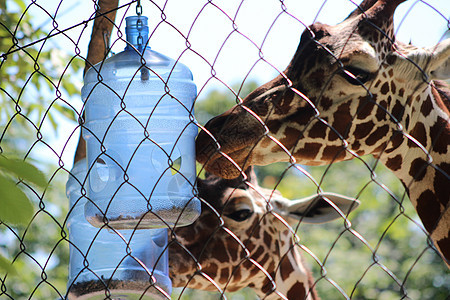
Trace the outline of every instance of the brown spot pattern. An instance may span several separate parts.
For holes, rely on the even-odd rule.
[[[442,252],[443,253],[450,253],[450,237],[447,237],[442,239],[438,241],[437,240],[437,244],[439,248]]]
[[[356,140],[355,141],[352,145],[351,144],[352,150],[356,151],[359,150],[359,149],[361,146],[360,142]]]
[[[424,159],[420,158],[416,158],[416,159],[412,161],[411,166],[409,171],[409,175],[414,178],[415,181],[421,181],[424,177],[426,175],[428,164]]]
[[[337,110],[334,114],[334,120],[332,125],[335,130],[339,133],[340,133],[345,139],[348,133],[348,129],[352,121],[352,117],[350,113],[350,103],[348,102],[340,105]],[[329,139],[331,141],[335,140],[339,138],[333,130],[330,130]]]
[[[392,146],[388,149],[386,149],[386,152],[389,153],[393,151],[399,147],[403,142],[404,140],[404,136],[401,132],[397,131],[395,131],[391,139],[390,138],[391,144]]]
[[[280,141],[283,145],[289,149],[290,148],[294,145],[292,144],[297,141],[303,137],[303,133],[301,131],[291,127],[287,127],[284,132],[285,136],[284,138],[280,139]]]
[[[380,127],[379,127],[371,134],[369,136],[366,140],[366,144],[369,146],[371,146],[375,145],[375,143],[383,139],[389,131],[389,127],[388,125],[384,125]]]
[[[380,92],[382,93],[380,94],[386,95],[389,91],[389,86],[388,82],[385,82],[381,87]]]
[[[450,126],[443,118],[439,117],[436,123],[430,128],[430,132],[431,142],[433,146],[433,150],[438,153],[441,154],[446,154],[450,139],[449,136],[450,130]]]
[[[294,270],[293,267],[289,261],[290,260],[286,257],[288,256],[284,256],[281,261],[280,264],[280,273],[282,280],[286,280]]]
[[[410,117],[408,114],[405,119],[405,129],[408,130],[409,129]]]
[[[281,120],[266,120],[265,123],[267,127],[268,127],[270,132],[274,134],[277,134],[283,124]]]
[[[392,67],[388,72],[389,76],[392,77],[393,77],[393,73],[394,74]],[[392,92],[395,93],[395,91]]]
[[[300,107],[296,113],[289,117],[284,120],[288,122],[290,122],[291,121],[296,124],[301,125],[305,125],[309,123],[311,119],[315,116],[315,110],[316,109],[312,108],[308,103],[306,107]]]
[[[213,263],[211,263],[208,268],[208,270],[210,273],[210,275],[216,275],[218,270],[218,268],[217,264]]]
[[[332,105],[333,103],[332,99],[327,97],[323,96],[320,101],[320,104],[324,110],[328,110]]]
[[[228,267],[222,267],[222,268],[220,272],[219,280],[218,280],[221,284],[225,284],[228,280],[230,275],[230,272]]]
[[[391,93],[394,94],[396,93],[396,86],[394,82],[395,81],[391,81]]]
[[[319,143],[305,143],[304,147],[296,151],[296,155],[298,155],[305,159],[309,159],[311,160],[315,159],[318,153],[322,147],[323,145]]]
[[[328,128],[329,127],[322,122],[323,121],[317,120],[311,127],[309,130],[308,135],[311,138],[321,138],[325,139],[326,135],[326,132]]]
[[[272,236],[265,231],[264,230],[263,241],[264,239],[264,244],[267,245],[272,245]]]
[[[450,201],[450,186],[449,181],[447,176],[449,176],[450,174],[450,163],[445,162],[438,165],[437,166],[441,170],[436,170],[433,184],[437,198],[444,201],[440,203],[445,207],[447,206],[449,201]]]
[[[403,104],[398,100],[397,100],[392,110],[392,115],[399,121],[401,121],[405,110]]]
[[[381,84],[381,80],[379,80],[375,83],[374,88],[376,88]]]
[[[291,287],[291,288],[286,295],[288,299],[304,299],[306,295],[306,290],[303,283],[297,282]]]
[[[264,266],[270,258],[270,254],[267,252],[266,252],[263,258],[259,260],[258,259],[258,263],[262,266]]]
[[[361,97],[359,97],[359,101],[357,109],[357,118],[361,120],[365,119],[369,116],[371,115],[375,105],[373,101],[376,101],[376,96],[375,94],[372,100],[369,96]]]
[[[367,137],[367,136],[373,129],[375,125],[372,121],[370,121],[356,125],[355,130],[353,134],[356,140],[357,139],[361,139]]]
[[[283,95],[279,95],[278,93],[274,93],[272,97],[271,97],[275,107],[275,114],[278,115],[284,115],[288,113],[291,107],[292,101],[294,97],[294,93],[291,89],[287,89]]]
[[[274,279],[266,278],[265,278],[263,282],[262,292],[266,294],[267,295],[274,291],[275,287],[273,280]],[[273,275],[272,278],[274,277]]]
[[[342,146],[328,146],[324,149],[321,160],[329,162],[337,160],[337,161],[342,160],[345,156],[345,148]]]
[[[422,146],[426,148],[427,146],[427,136],[425,127],[423,123],[420,122],[415,125],[415,126],[411,131],[411,136],[415,138]],[[419,147],[416,143],[416,142],[409,139],[408,140],[408,146],[411,147]]]
[[[425,228],[428,232],[432,232],[436,225],[437,225],[437,221],[440,215],[440,208],[439,204],[436,200],[435,194],[430,190],[425,190],[419,197],[417,200],[417,205],[416,209],[421,220]]]
[[[382,121],[387,119],[387,102],[384,100],[382,100],[379,104],[379,105],[376,112],[376,118],[378,121]]]
[[[402,164],[402,155],[399,154],[393,157],[388,159],[386,163],[386,167],[387,167],[393,171],[396,171],[400,169]]]
[[[433,107],[432,104],[431,97],[428,95],[425,101],[424,100],[421,106],[421,112],[424,117],[427,117],[431,112]]]
[[[259,246],[256,250],[252,255],[252,258],[256,260],[257,261],[258,261],[260,256],[265,252],[265,248],[263,246]]]
[[[388,55],[386,58],[386,60],[387,64],[391,65],[394,64],[397,58],[395,55]]]
[[[235,267],[233,270],[233,277],[234,281],[239,282],[241,281],[242,276],[241,271],[241,267],[239,266],[240,267]]]

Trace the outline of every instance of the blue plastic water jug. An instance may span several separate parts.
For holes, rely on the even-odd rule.
[[[86,122],[82,132],[87,144],[88,174],[88,199],[85,209],[85,215],[88,221],[96,227],[100,227],[107,223],[115,229],[136,228],[157,228],[175,224],[179,226],[191,224],[200,214],[200,202],[196,196],[195,180],[196,176],[194,140],[198,130],[194,122],[193,106],[196,95],[196,89],[190,70],[182,64],[146,47],[148,36],[147,18],[143,16],[126,17],[126,29],[127,47],[121,52],[89,69],[85,76],[82,97],[85,104],[85,114]]]
[[[66,186],[66,193],[70,203],[67,221],[67,227],[69,232],[70,250],[70,256],[68,290],[69,299],[105,299],[105,291],[111,294],[110,299],[166,299],[171,293],[171,281],[168,275],[167,229],[122,230],[116,231],[105,228],[101,229],[94,227],[84,218],[84,207],[87,199],[81,191],[84,190],[87,166],[86,159],[75,163]]]

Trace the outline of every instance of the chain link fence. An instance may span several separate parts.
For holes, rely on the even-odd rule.
[[[117,275],[123,262],[144,270],[145,285],[127,286],[144,297],[149,289],[156,287],[163,299],[258,299],[446,299],[450,293],[448,267],[409,199],[410,183],[403,184],[392,172],[394,161],[383,166],[382,159],[348,148],[344,151],[353,159],[319,166],[297,163],[291,142],[276,136],[274,127],[261,114],[262,106],[245,102],[270,90],[257,88],[281,74],[289,88],[298,92],[292,97],[305,105],[312,105],[318,110],[314,120],[323,120],[339,136],[343,128],[320,115],[325,106],[311,101],[283,71],[294,55],[303,32],[312,23],[336,24],[345,19],[359,4],[348,0],[312,1],[175,1],[44,1],[2,0],[0,9],[0,299],[63,299],[80,296],[73,290],[96,291],[99,298],[113,299],[122,284],[97,272],[94,266],[103,259],[117,264]],[[209,139],[209,157],[202,148],[202,164],[197,163],[197,175],[183,173],[177,153],[159,145],[166,155],[151,162],[171,176],[181,175],[201,201],[202,215],[194,224],[187,227],[168,222],[156,214],[163,224],[162,241],[160,232],[129,228],[126,233],[113,228],[105,216],[100,217],[100,228],[86,228],[82,247],[68,237],[72,218],[77,212],[84,213],[84,203],[90,202],[87,176],[72,169],[75,163],[84,161],[87,149],[80,133],[89,131],[81,97],[84,73],[94,65],[113,57],[127,46],[125,35],[125,16],[148,15],[149,36],[148,46],[174,59],[171,77],[178,64],[190,67],[198,92],[193,107],[181,105],[195,129],[203,130],[203,142]],[[430,49],[448,37],[450,5],[443,1],[408,1],[396,8],[394,32],[399,40]],[[237,160],[227,146],[239,139],[252,141],[252,150],[264,144],[260,137],[268,138],[292,158],[267,159],[248,154],[244,161]],[[205,123],[236,105],[250,115],[237,120],[242,129],[260,121],[262,134],[255,140],[250,131],[235,128],[226,135],[224,128],[235,121]],[[161,268],[164,255],[169,255],[169,272],[174,288],[170,296],[152,270]],[[437,185],[445,192],[450,181],[446,170],[449,160],[448,151],[441,151],[441,164],[427,163],[442,176]],[[351,74],[368,66],[364,59],[357,69],[346,68],[347,81],[358,81],[372,96],[378,87],[363,82],[365,73]],[[80,286],[68,281],[70,274],[87,271],[98,279],[97,284]],[[397,132],[415,141],[428,157],[430,139],[415,136],[407,127],[397,126]],[[144,262],[139,250],[146,254],[146,241],[163,249]],[[165,78],[161,77],[164,95],[181,103]],[[68,178],[77,186],[66,193],[78,193],[70,207],[65,191]],[[209,172],[227,176],[232,169],[243,171],[237,179],[223,179]],[[448,98],[441,92],[444,106],[432,108],[448,114]],[[119,258],[105,240],[122,246]],[[69,252],[72,260],[77,257],[79,270],[69,269]],[[381,23],[375,25],[383,36],[390,37]],[[352,136],[335,138],[348,146]],[[323,200],[308,204],[317,194],[324,195]],[[323,83],[326,75],[308,74]],[[448,249],[448,238],[440,247],[442,254]],[[128,184],[126,162],[121,176]],[[279,101],[276,108],[283,114],[286,108]],[[347,62],[335,56],[334,66]],[[385,123],[405,124],[385,117]],[[158,75],[156,68],[148,67],[147,72]],[[151,201],[151,192],[145,191],[145,197]],[[365,1],[367,9],[376,1]],[[261,165],[243,172],[251,164]],[[442,81],[439,90],[449,89]],[[144,129],[153,124],[150,117]],[[427,88],[433,83],[425,77]],[[339,150],[331,155],[338,159]],[[216,156],[225,157],[221,164]],[[143,141],[152,139],[144,134]],[[448,138],[443,145],[448,150]]]

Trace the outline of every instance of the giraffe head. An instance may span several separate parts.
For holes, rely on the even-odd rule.
[[[314,223],[321,223],[344,217],[360,204],[357,200],[334,194],[326,193],[299,200],[289,200],[282,197],[277,191],[264,189],[259,186],[251,169],[246,172],[246,178],[241,177],[229,180],[210,175],[205,179],[198,182],[199,195],[203,202],[202,215],[192,225],[175,229],[174,239],[170,245],[170,274],[174,287],[186,287],[204,290],[227,291],[235,291],[248,286],[253,288],[262,298],[270,294],[267,299],[315,299],[315,293],[310,281],[310,273],[302,263],[299,249],[302,247],[295,240],[296,236],[294,228],[301,222]]]
[[[274,162],[287,161],[310,165],[320,165],[353,158],[357,155],[371,154],[378,155],[382,152],[393,151],[402,142],[401,138],[393,138],[393,134],[401,130],[411,130],[410,121],[416,116],[408,115],[421,112],[411,108],[411,103],[425,100],[417,96],[430,86],[431,79],[447,79],[450,75],[450,39],[428,49],[421,49],[395,41],[393,26],[393,13],[402,0],[369,0],[362,3],[342,22],[334,26],[317,23],[310,26],[303,32],[297,51],[285,71],[271,81],[256,89],[240,103],[221,115],[210,120],[197,138],[197,159],[206,166],[206,170],[226,178],[233,178],[250,165],[266,165]],[[441,107],[448,112],[449,108]]]

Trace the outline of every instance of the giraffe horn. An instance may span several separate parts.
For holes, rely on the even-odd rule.
[[[379,14],[389,17],[393,16],[395,10],[397,6],[407,0],[365,0],[346,18],[350,18],[358,16],[362,14],[366,14],[370,19],[379,17]]]
[[[358,16],[371,8],[378,0],[365,0],[357,6],[357,7],[347,18],[347,19],[350,18],[357,16]]]

